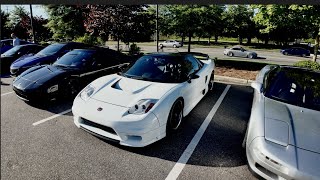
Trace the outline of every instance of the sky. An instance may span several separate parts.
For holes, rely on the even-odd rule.
[[[33,16],[42,16],[44,18],[48,18],[48,16],[45,10],[42,6],[43,5],[35,4],[33,5],[32,6]],[[10,13],[14,8],[14,6],[22,6],[27,10],[25,11],[30,12],[30,6],[28,3],[27,5],[23,4],[19,5],[19,4],[12,5],[8,4],[1,4],[1,10],[6,11],[4,12],[8,12]]]

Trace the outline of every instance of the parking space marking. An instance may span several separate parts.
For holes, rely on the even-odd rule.
[[[60,116],[68,113],[72,111],[72,109],[67,109],[69,110],[66,110],[60,113],[44,119],[36,122],[31,125],[36,126],[40,124],[50,120],[56,118]]]
[[[202,124],[193,138],[181,156],[178,161],[168,175],[166,179],[167,180],[173,180],[177,179],[179,175],[182,171],[187,162],[191,156],[196,147],[204,133],[212,119],[223,100],[231,86],[232,85],[227,85],[227,86],[213,107]]]
[[[1,96],[3,96],[13,93],[15,91],[11,91],[11,92],[1,94]]]

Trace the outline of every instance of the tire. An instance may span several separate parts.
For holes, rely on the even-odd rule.
[[[164,47],[163,44],[158,45],[162,48]]]
[[[214,71],[212,71],[212,73],[210,77],[210,79],[208,85],[208,90],[211,91],[213,90],[214,84]]]
[[[248,58],[253,59],[254,58],[253,54],[250,54],[249,53]]]
[[[306,54],[303,54],[300,56],[305,57],[306,57]]]
[[[177,47],[174,43],[173,48],[177,48]]]
[[[248,130],[248,126],[246,130],[246,131],[242,144],[242,148],[246,149],[244,148],[246,148],[246,143]]]
[[[227,55],[231,57],[234,55],[232,52],[228,52]]]
[[[288,55],[288,52],[285,52],[282,54],[287,55]]]
[[[183,118],[183,103],[181,99],[177,99],[179,100],[176,100],[172,106],[172,107],[169,114],[167,122],[166,131],[167,135],[173,134],[172,133],[176,130],[177,130],[181,123]]]

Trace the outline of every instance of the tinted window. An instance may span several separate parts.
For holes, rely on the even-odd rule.
[[[236,50],[240,51],[240,48],[232,48],[232,50]]]
[[[168,56],[164,55],[155,56],[147,55],[140,58],[126,70],[123,72],[123,76],[132,78],[158,82],[175,83],[181,82],[186,80],[187,74],[192,67],[192,63],[184,63],[182,56]]]
[[[3,55],[7,56],[11,56],[15,54],[15,53],[21,49],[21,46],[16,46],[3,53]]]
[[[320,110],[320,74],[315,72],[310,71],[306,71],[294,69],[285,68],[278,72],[270,83],[270,87],[267,89],[266,94],[267,97],[287,103],[298,106],[314,109]]]
[[[200,69],[199,64],[196,59],[192,56],[189,55],[185,57],[185,65],[188,69],[187,70],[187,75],[189,75],[196,72]]]
[[[50,45],[39,52],[36,54],[46,56],[55,54],[56,53],[60,50],[66,45],[64,44],[54,44]]]
[[[74,50],[70,52],[69,52],[56,61],[53,65],[60,66],[71,67],[80,68],[91,64],[91,58],[94,53],[94,51],[86,51],[78,50]]]

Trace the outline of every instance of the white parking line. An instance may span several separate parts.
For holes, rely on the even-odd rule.
[[[11,92],[1,94],[1,96],[3,96],[13,93],[15,91],[11,91]]]
[[[36,126],[40,124],[55,118],[68,113],[72,111],[72,109],[67,109],[69,110],[66,110],[60,113],[47,118],[36,122],[31,125]]]
[[[167,180],[173,180],[177,179],[179,175],[182,171],[187,162],[191,156],[196,147],[204,133],[212,119],[223,100],[227,93],[230,87],[230,85],[227,85],[227,86],[213,107],[202,124],[193,138],[181,156],[178,161],[168,175],[166,179]]]

